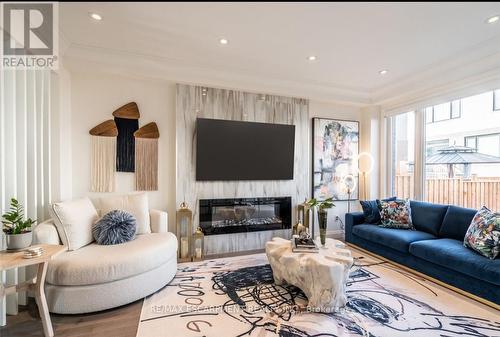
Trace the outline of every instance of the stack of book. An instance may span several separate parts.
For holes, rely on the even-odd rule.
[[[32,247],[25,250],[23,256],[24,258],[29,259],[39,257],[43,254],[43,248],[41,247]]]
[[[319,250],[314,241],[312,238],[293,238],[292,241],[292,250],[293,252],[302,253],[317,253]]]

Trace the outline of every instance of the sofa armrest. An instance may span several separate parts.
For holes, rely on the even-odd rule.
[[[54,222],[50,219],[39,224],[34,227],[33,232],[33,244],[50,244],[57,245],[61,244],[61,242],[56,228]]]
[[[354,212],[352,213],[346,213],[345,218],[345,239],[348,243],[352,241],[352,232],[353,226],[364,223],[366,221],[365,220],[363,212]]]
[[[168,232],[168,216],[167,212],[159,210],[151,209],[150,210],[150,225],[152,233],[163,233]]]

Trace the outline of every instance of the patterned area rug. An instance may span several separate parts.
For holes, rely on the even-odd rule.
[[[385,337],[412,336],[433,337],[472,336],[479,337],[500,336],[500,319],[498,311],[402,270],[391,264],[365,255],[354,250],[355,264],[351,270],[347,293],[349,299],[347,307],[335,314],[314,313],[302,309],[308,301],[300,289],[292,286],[278,286],[274,284],[271,270],[265,254],[261,254],[191,263],[180,264],[177,274],[171,284],[144,300],[137,337],[185,337],[198,336],[217,337],[256,336],[260,337],[275,336],[285,337],[320,336],[354,336]]]

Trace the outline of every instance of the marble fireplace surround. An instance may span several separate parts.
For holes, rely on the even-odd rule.
[[[176,97],[176,202],[178,206],[184,200],[193,212],[194,229],[199,225],[199,199],[206,199],[274,197],[292,196],[292,224],[297,221],[296,206],[310,195],[310,136],[309,101],[304,99],[259,94],[223,89],[211,88],[181,84],[177,84]],[[196,147],[196,132],[195,127],[197,118],[209,118],[295,125],[295,145],[294,180],[264,181],[196,181],[195,173]],[[264,249],[266,242],[275,236],[289,238],[291,230],[270,230],[257,232],[211,235],[205,237],[205,255],[223,254],[251,250]]]

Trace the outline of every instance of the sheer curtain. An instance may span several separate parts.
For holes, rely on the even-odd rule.
[[[51,75],[50,70],[23,70],[1,69],[0,112],[0,209],[3,214],[9,207],[10,199],[14,197],[24,206],[26,216],[37,219],[39,223],[46,219],[48,215],[46,205],[51,201],[51,146],[50,142],[51,108],[50,96]],[[10,295],[6,302],[0,305],[0,324],[4,325],[4,312],[16,313],[18,301],[22,304],[25,300],[25,294]],[[24,279],[24,268],[1,273],[1,277],[9,283],[16,283]],[[2,230],[0,250],[5,249],[5,237]]]

